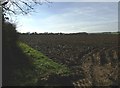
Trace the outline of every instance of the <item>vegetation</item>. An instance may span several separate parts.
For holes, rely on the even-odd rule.
[[[48,80],[49,79],[50,82],[51,78],[50,80],[49,78],[52,76],[57,76],[57,75],[62,77],[63,76],[69,76],[70,74],[70,70],[66,67],[63,65],[57,64],[59,63],[54,62],[46,56],[41,53],[38,51],[32,48],[24,43],[19,42],[18,44],[20,48],[21,48],[24,53],[25,54],[32,59],[32,63],[34,66],[34,70],[32,70],[36,73],[34,75],[36,75],[36,78],[34,78],[35,80],[33,81],[36,81],[34,85],[42,86],[41,85],[45,86],[48,82],[45,84],[46,81],[44,80]],[[34,84],[26,84],[28,85],[32,85]],[[51,85],[56,85],[55,83]],[[33,74],[31,75],[33,76]]]
[[[30,58],[34,58],[31,60],[33,60],[33,64],[34,64],[37,71],[40,71],[38,73],[42,74],[42,76],[46,77],[44,76],[49,75],[53,73],[55,74],[64,75],[69,75],[69,73],[70,73],[68,68],[67,68],[63,65],[57,64],[59,63],[54,62],[46,56],[41,53],[38,51],[32,48],[24,43],[20,43],[22,42],[18,43],[21,48],[25,54],[29,56]]]
[[[120,47],[118,44],[118,38],[119,32],[115,32],[111,33],[112,32],[98,33],[72,33],[68,34],[60,33],[26,33],[20,34],[22,33],[17,33],[16,29],[16,25],[13,24],[5,21],[10,18],[8,18],[8,14],[21,14],[19,13],[26,14],[30,12],[30,11],[34,9],[33,7],[38,4],[41,5],[42,3],[35,0],[30,0],[33,2],[20,0],[19,1],[11,0],[6,0],[1,3],[0,1],[0,5],[2,6],[3,13],[2,11],[3,22],[2,31],[3,33],[2,38],[3,63],[3,82],[2,86],[48,86],[54,88],[52,87],[65,86],[71,86],[77,88],[83,86],[119,86],[120,76],[118,73],[119,71],[120,60],[119,62]],[[45,0],[47,3],[51,3],[49,1]],[[14,6],[16,7],[14,8],[9,8]],[[19,43],[18,41],[19,38]]]
[[[4,21],[3,20],[2,32],[3,32],[2,39],[3,63],[3,86],[57,86],[70,86],[74,87],[83,86],[118,86],[120,80],[119,79],[120,75],[118,73],[120,62],[119,64],[119,59],[118,55],[120,54],[120,47],[118,44],[118,33],[107,33],[93,34],[81,33],[73,34],[75,33],[69,34],[65,34],[61,33],[55,34],[39,34],[35,33],[31,34],[30,33],[26,34],[23,34],[17,33],[15,25],[11,23]],[[19,40],[20,42],[17,41]]]
[[[66,34],[62,35],[48,34],[24,34],[20,34],[20,40],[26,43],[35,49],[36,49],[41,52],[54,61],[61,64],[68,66],[72,74],[68,77],[72,82],[72,83],[76,88],[79,86],[118,86],[119,78],[118,72],[119,64],[119,58],[118,56],[120,52],[119,50],[120,46],[118,44],[118,34],[101,34],[98,33],[94,34]]]
[[[120,64],[118,55],[120,54],[120,46],[118,46],[118,41],[119,37],[118,36],[119,32],[111,33],[112,32],[106,33],[100,33],[92,34],[94,33],[89,34],[84,32],[82,33],[72,33],[68,34],[60,33],[55,33],[57,34],[51,33],[39,34],[35,32],[35,33],[19,34],[19,37],[16,30],[16,26],[13,24],[5,21],[8,19],[8,14],[18,14],[22,13],[23,14],[27,14],[32,11],[33,11],[35,5],[39,4],[40,6],[41,4],[42,3],[35,0],[30,0],[33,2],[21,0],[18,1],[14,0],[6,0],[2,2],[0,2],[0,6],[2,6],[2,24],[3,22],[2,30],[3,34],[2,37],[2,43],[3,58],[2,62],[3,66],[3,86],[55,86],[70,86],[74,87],[89,86],[118,86],[120,80],[120,76],[118,73]],[[47,0],[44,0],[48,3],[51,3]],[[21,42],[18,42],[18,37]],[[12,9],[10,8],[13,7]]]
[[[43,82],[53,75],[64,76],[69,76],[70,74],[70,70],[64,65],[59,64],[53,61],[46,56],[34,49],[24,43],[20,42],[18,42],[18,34],[15,29],[15,25],[12,24],[8,22],[5,22],[3,25],[3,41],[3,45],[2,49],[3,53],[3,86],[22,86],[26,86],[26,85],[30,86],[36,85],[40,86],[41,85],[45,86],[46,84],[47,83]],[[53,83],[52,85],[54,85]]]

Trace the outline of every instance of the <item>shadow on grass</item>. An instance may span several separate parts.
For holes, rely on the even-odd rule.
[[[48,80],[47,81],[39,80],[38,78],[38,74],[35,70],[35,65],[32,63],[34,62],[32,57],[28,57],[23,51],[17,44],[18,38],[19,37],[15,29],[16,29],[15,25],[8,22],[4,22],[6,23],[3,23],[2,34],[2,75],[3,73],[2,78],[2,83],[3,87],[6,86],[42,86],[49,85],[47,86],[56,85],[57,87],[59,86],[72,85],[71,81],[68,78],[60,77],[59,76],[54,74],[50,76]]]
[[[25,72],[26,69],[27,72],[31,71],[33,74],[32,69],[33,71],[34,67],[32,64],[32,60],[23,53],[21,49],[17,46],[18,35],[15,29],[16,29],[16,26],[15,25],[8,22],[4,22],[6,23],[3,23],[2,30],[2,85],[5,86],[11,86],[24,84],[24,81],[22,80],[30,80],[30,77],[25,77],[25,75],[27,76],[30,74],[26,73],[23,73],[23,71]]]

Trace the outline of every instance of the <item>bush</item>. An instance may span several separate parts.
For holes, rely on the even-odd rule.
[[[26,69],[31,69],[32,67],[31,63],[30,63],[29,59],[22,51],[18,46],[17,43],[18,38],[18,34],[16,30],[16,25],[8,22],[4,22],[2,28],[2,70],[3,78],[2,80],[3,84],[1,85],[5,86],[9,86],[20,85],[16,83],[17,81],[15,80],[20,80],[18,76],[18,75],[17,75],[14,73],[18,71],[17,70],[23,71],[21,70]],[[19,76],[21,76],[25,73],[20,72],[22,73],[18,72],[21,74]],[[23,79],[24,81],[24,78]]]

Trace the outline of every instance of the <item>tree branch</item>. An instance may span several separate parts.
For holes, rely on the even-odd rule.
[[[20,1],[30,8],[31,9],[35,9],[33,7],[29,5],[25,2],[21,0],[18,1]]]
[[[27,14],[27,12],[22,9],[17,3],[18,2],[11,2],[14,4],[23,12],[21,13]]]
[[[6,11],[10,11],[15,14],[16,14],[15,11],[11,10],[11,9],[3,7]]]

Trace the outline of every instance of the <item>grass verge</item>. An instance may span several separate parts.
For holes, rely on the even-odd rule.
[[[35,70],[37,74],[41,77],[46,77],[48,75],[52,74],[65,75],[63,76],[67,75],[66,76],[70,74],[70,70],[65,66],[57,63],[53,61],[46,56],[40,52],[34,49],[28,45],[24,43],[20,42],[18,42],[18,46],[21,48],[24,53],[25,54],[33,60],[33,65],[35,66]]]

